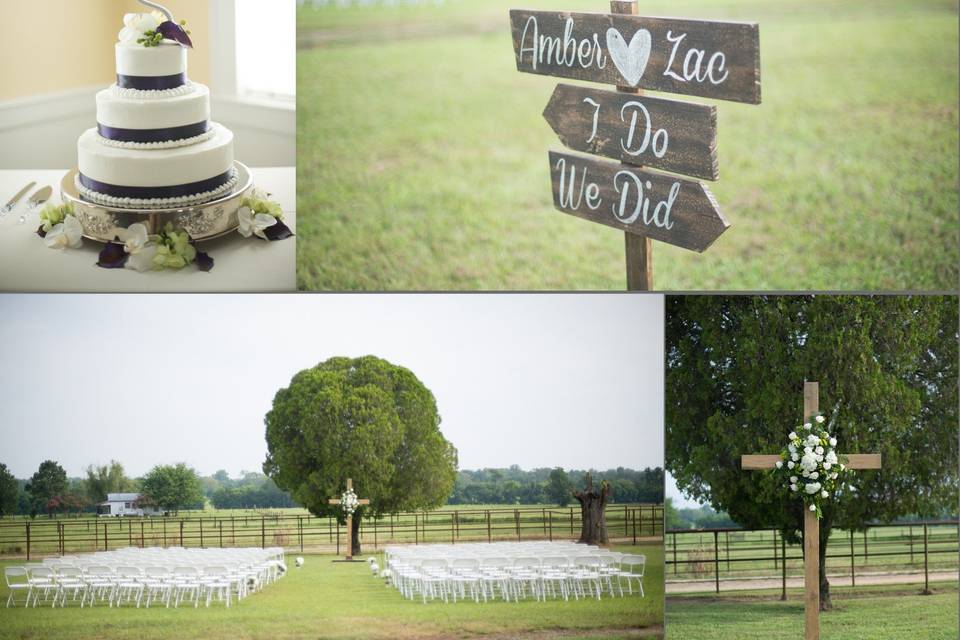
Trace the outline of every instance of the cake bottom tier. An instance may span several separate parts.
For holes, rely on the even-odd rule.
[[[230,191],[236,183],[236,176],[233,166],[233,133],[218,123],[210,123],[213,134],[210,138],[196,144],[183,147],[164,149],[136,149],[120,148],[104,144],[96,129],[86,130],[78,139],[78,161],[77,188],[84,197],[97,203],[118,207],[141,208],[165,208],[191,205],[216,198]]]

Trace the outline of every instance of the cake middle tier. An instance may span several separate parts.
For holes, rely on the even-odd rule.
[[[154,149],[121,148],[105,144],[95,128],[88,129],[78,139],[78,163],[80,184],[91,191],[114,198],[143,200],[176,198],[214,191],[230,181],[233,170],[233,135],[230,129],[211,121],[212,137],[193,145],[172,148]]]
[[[97,130],[102,137],[114,142],[156,146],[180,142],[196,138],[207,133],[210,114],[209,90],[205,85],[192,83],[170,93],[162,92],[132,91],[114,85],[96,94],[97,115]]]

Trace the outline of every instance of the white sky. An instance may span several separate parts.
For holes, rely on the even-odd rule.
[[[677,486],[672,474],[665,472],[665,497],[672,498],[673,506],[678,509],[687,508],[697,508],[702,505],[698,502],[689,498],[685,497]]]
[[[184,461],[206,475],[223,468],[234,475],[243,470],[259,470],[266,452],[263,419],[275,394],[296,372],[334,356],[376,355],[411,369],[436,395],[444,434],[459,450],[461,469],[495,466],[594,468],[663,466],[663,297],[656,295],[417,294],[413,295],[56,295],[0,295],[0,458],[17,477],[29,477],[44,458],[59,461],[70,476],[80,476],[87,464],[121,460],[130,475],[142,475],[154,465]]]

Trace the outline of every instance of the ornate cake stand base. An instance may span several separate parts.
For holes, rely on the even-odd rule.
[[[243,199],[253,185],[248,168],[242,163],[234,161],[237,178],[236,186],[229,193],[207,202],[187,207],[164,209],[135,209],[112,207],[85,200],[76,188],[75,181],[78,169],[73,167],[61,180],[61,194],[63,202],[73,205],[75,213],[83,228],[84,237],[99,242],[113,241],[120,231],[137,222],[145,224],[149,234],[157,234],[169,221],[176,228],[185,230],[195,242],[201,242],[219,237],[235,231],[238,226],[237,212]]]

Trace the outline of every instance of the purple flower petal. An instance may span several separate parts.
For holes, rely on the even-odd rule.
[[[112,242],[108,242],[99,255],[97,265],[104,268],[122,268],[126,263],[128,256],[124,249],[123,245]]]
[[[162,23],[157,27],[157,31],[166,39],[173,40],[185,46],[192,48],[192,43],[188,35],[180,25],[168,20]]]
[[[36,231],[37,235],[43,238],[45,237],[47,232],[43,230],[43,225],[40,225]]]
[[[200,271],[209,272],[214,267],[214,259],[204,252],[197,251],[194,261]]]
[[[285,239],[293,236],[294,235],[290,229],[279,219],[277,219],[275,224],[264,229],[264,233],[268,240],[273,241]]]

